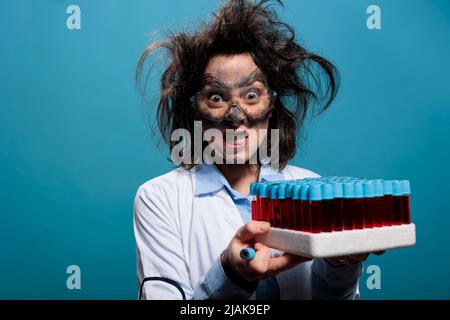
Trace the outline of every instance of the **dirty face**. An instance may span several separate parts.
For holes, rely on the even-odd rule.
[[[207,130],[213,128],[221,131],[222,139],[213,139],[210,143],[216,152],[224,159],[233,159],[235,163],[245,163],[257,153],[258,149],[266,137],[275,95],[268,87],[266,78],[248,53],[228,55],[217,55],[211,58],[204,72],[202,89],[194,97],[194,104],[203,121],[203,129]]]

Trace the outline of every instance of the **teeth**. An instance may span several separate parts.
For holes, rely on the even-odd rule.
[[[226,133],[226,139],[230,139],[231,140],[235,139],[236,140],[241,140],[246,138],[247,137],[247,133],[245,131],[242,131],[238,132]]]

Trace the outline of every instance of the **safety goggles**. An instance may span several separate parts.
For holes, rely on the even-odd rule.
[[[190,99],[191,103],[201,118],[203,118],[213,122],[220,123],[224,122],[239,123],[247,120],[252,123],[266,120],[270,112],[273,108],[277,93],[264,85],[260,84],[255,84],[239,88],[229,89],[219,88],[211,86],[205,86],[202,90],[198,92]]]

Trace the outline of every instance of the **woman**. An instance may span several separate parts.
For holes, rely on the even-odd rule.
[[[265,180],[296,179],[318,176],[312,172],[286,163],[295,155],[297,134],[308,114],[317,114],[326,109],[335,97],[338,85],[338,75],[334,66],[322,57],[309,52],[296,42],[293,28],[279,20],[275,12],[263,1],[258,3],[241,0],[231,0],[221,7],[212,21],[190,35],[178,33],[163,41],[152,43],[142,55],[138,68],[139,76],[147,58],[158,48],[165,48],[169,54],[169,63],[161,78],[161,97],[158,107],[158,121],[161,132],[172,152],[172,160],[181,165],[177,169],[147,182],[138,189],[134,207],[134,222],[137,247],[137,265],[141,299],[354,299],[358,297],[358,281],[366,255],[313,260],[275,251],[255,241],[255,237],[268,231],[270,224],[251,220],[249,187],[252,182]],[[241,249],[248,246],[255,247],[256,257],[250,261],[242,260],[239,255]],[[195,144],[193,137],[199,125],[204,135],[203,144]],[[311,111],[311,104],[325,101],[321,109]],[[183,129],[187,134],[177,135],[181,139],[173,139],[175,130]],[[325,75],[326,89],[322,91],[321,74]]]

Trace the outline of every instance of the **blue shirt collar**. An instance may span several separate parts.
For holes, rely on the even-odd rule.
[[[225,187],[231,194],[235,198],[242,198],[243,196],[239,193],[233,189],[231,187],[226,179],[217,167],[213,164],[207,164],[203,163],[199,164],[195,167],[195,190],[194,195],[198,196],[206,194],[214,193],[220,190]],[[269,181],[284,180],[284,175],[278,170],[273,169],[269,164],[263,164],[261,167],[259,176],[258,181]]]

